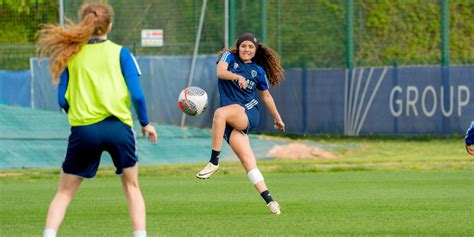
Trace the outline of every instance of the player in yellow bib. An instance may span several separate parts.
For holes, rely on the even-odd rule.
[[[120,58],[120,54],[122,47],[108,40],[105,41],[86,44],[81,49],[70,61],[68,65],[69,80],[68,89],[65,94],[65,98],[70,105],[70,109],[68,113],[68,118],[71,126],[80,126],[93,124],[99,122],[112,115],[116,117],[129,126],[133,127],[132,115],[130,109],[130,98],[127,86],[122,73],[120,61],[115,59]]]
[[[71,128],[66,156],[62,165],[59,188],[49,207],[44,234],[45,237],[55,237],[59,227],[64,218],[67,208],[84,178],[91,178],[95,176],[98,168],[102,152],[107,151],[111,155],[116,170],[116,174],[121,175],[123,190],[127,198],[132,225],[134,237],[141,237],[146,236],[146,217],[145,204],[138,183],[138,155],[136,137],[133,128],[132,114],[130,110],[131,101],[134,105],[144,135],[148,134],[148,139],[155,144],[158,138],[155,129],[148,120],[144,96],[139,81],[140,70],[135,60],[129,50],[108,40],[107,33],[111,30],[113,11],[108,4],[89,4],[85,3],[80,10],[81,22],[77,24],[71,23],[65,28],[52,25],[43,25],[38,34],[38,46],[42,57],[49,55],[53,84],[59,81],[58,92],[58,103],[68,114],[68,118]],[[87,236],[95,233],[82,233]]]

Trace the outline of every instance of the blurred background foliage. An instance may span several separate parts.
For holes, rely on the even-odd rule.
[[[231,22],[235,37],[245,32],[253,32],[279,53],[285,67],[300,67],[325,68],[346,66],[347,20],[347,0],[240,0],[231,5],[235,16]],[[441,30],[441,0],[354,0],[354,39],[355,49],[354,62],[355,66],[405,65],[440,64]],[[114,41],[130,48],[137,55],[192,55],[195,37],[198,26],[202,0],[134,0],[108,0],[115,10],[114,29],[108,37]],[[0,0],[0,34],[0,70],[23,70],[29,68],[29,57],[36,56],[34,48],[35,34],[40,23],[48,23],[59,24],[59,0]],[[474,64],[474,0],[450,0],[449,5],[449,44],[450,64]],[[213,54],[224,47],[224,1],[216,0],[208,0],[204,24],[199,50],[199,54]],[[140,46],[141,29],[164,29],[164,46],[153,48]],[[76,11],[84,1],[74,0],[64,1],[64,13],[67,18],[77,21]],[[266,10],[262,19],[262,5]]]

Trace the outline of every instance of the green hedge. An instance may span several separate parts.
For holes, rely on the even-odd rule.
[[[358,23],[356,42],[357,47],[356,60],[359,64],[368,65],[390,64],[390,62],[396,61],[400,64],[438,64],[440,60],[440,30],[441,26],[440,1],[400,0],[386,0],[370,1],[366,0],[359,3],[359,10],[362,16],[357,19]],[[451,0],[450,5],[450,44],[449,44],[451,64],[474,63],[474,0]]]
[[[34,56],[35,52],[34,44],[36,32],[40,23],[56,23],[58,18],[58,0],[2,0],[0,7],[0,16],[1,20],[0,29],[0,70],[23,70],[29,68],[29,57]]]
[[[440,64],[440,0],[355,0],[354,16],[355,66],[388,65],[394,63],[401,65],[426,64]],[[346,21],[346,0],[267,0],[267,44],[278,51],[285,67],[345,67]],[[130,48],[138,55],[191,55],[201,8],[201,0],[175,0],[171,2],[167,0],[136,0],[132,2],[127,0],[109,0],[115,10],[114,29],[110,35],[111,39]],[[0,26],[0,69],[28,69],[28,57],[34,55],[34,37],[38,24],[45,22],[58,22],[58,0],[2,0],[0,7],[0,15],[2,19]],[[474,63],[474,0],[450,0],[450,34],[449,51],[451,64],[463,64]],[[206,14],[199,53],[204,54],[212,54],[224,47],[224,7],[222,1],[209,1]],[[235,36],[252,31],[261,37],[260,1],[252,0],[235,0]],[[140,29],[164,29],[165,46],[158,48],[140,48]],[[77,9],[83,2],[78,0],[65,1],[65,13],[68,18],[75,19]]]

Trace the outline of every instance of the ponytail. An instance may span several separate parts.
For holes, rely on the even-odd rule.
[[[112,8],[106,4],[90,4],[84,3],[79,11],[79,16],[81,21],[78,25],[67,19],[67,26],[65,27],[49,24],[44,24],[40,25],[40,29],[37,34],[37,50],[40,54],[40,60],[48,54],[50,58],[49,65],[49,69],[52,75],[53,85],[58,83],[60,74],[67,66],[68,61],[76,54],[80,51],[81,47],[93,36],[98,36],[107,34],[113,13]]]

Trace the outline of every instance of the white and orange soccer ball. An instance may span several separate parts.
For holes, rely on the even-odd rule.
[[[188,115],[193,116],[197,116],[201,114],[207,108],[208,104],[208,97],[206,92],[202,89],[198,87],[191,86],[184,89],[181,92],[178,99],[178,105],[182,112]]]

